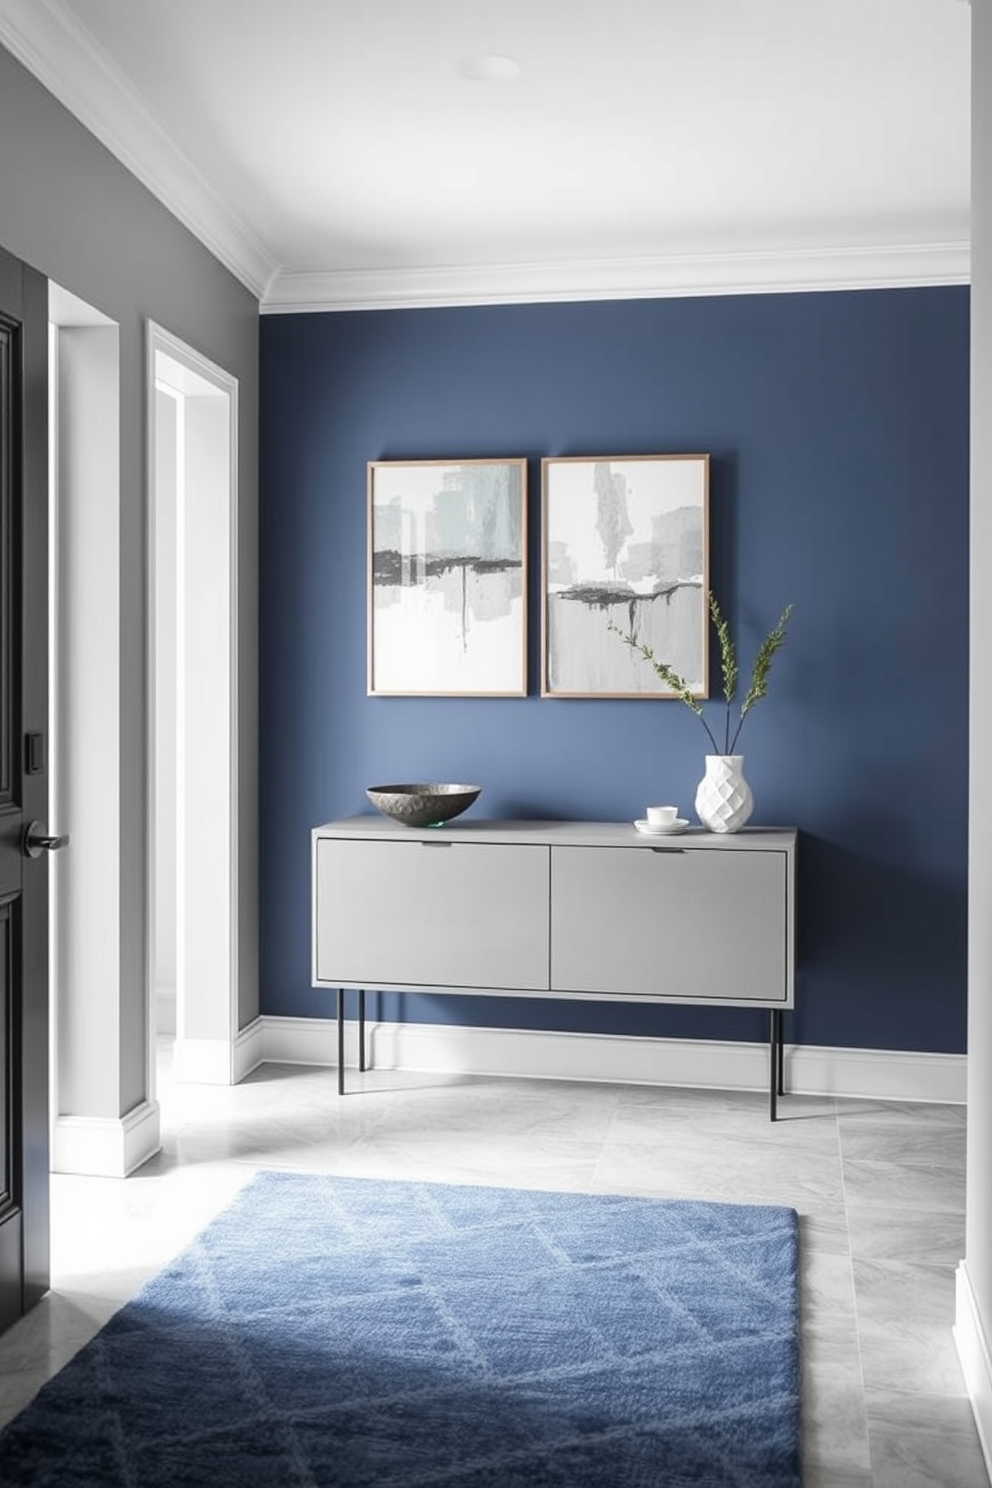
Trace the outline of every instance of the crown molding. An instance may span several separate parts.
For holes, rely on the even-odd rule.
[[[384,270],[276,273],[262,302],[262,313],[290,313],[562,301],[820,291],[958,284],[970,283],[970,244],[963,242],[887,246],[860,246],[768,252],[747,252],[527,264]]]
[[[120,71],[58,0],[0,0],[0,41],[139,181],[147,187],[243,285],[261,300],[277,267],[274,260],[246,223],[234,213],[167,134]]]
[[[122,73],[59,0],[0,0],[0,42],[173,213],[241,283],[260,299],[262,313],[293,313],[514,303],[866,289],[969,283],[971,246],[965,241],[752,251],[531,263],[358,270],[294,271],[280,269],[258,236],[230,207],[174,143]]]

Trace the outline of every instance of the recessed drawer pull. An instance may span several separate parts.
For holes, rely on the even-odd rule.
[[[432,848],[450,848],[454,845],[451,841],[437,840],[426,840],[421,842],[421,846]]]
[[[669,854],[680,854],[684,852],[683,848],[674,846],[670,847],[657,846],[653,846],[649,849],[654,853]]]

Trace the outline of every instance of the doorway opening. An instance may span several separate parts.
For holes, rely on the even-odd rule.
[[[121,922],[121,648],[120,352],[118,323],[62,287],[49,283],[49,825],[52,832],[68,832],[71,846],[50,862],[50,978],[52,1129],[52,1168],[61,1172],[116,1172],[141,1159],[158,1144],[158,1119],[146,1068],[120,1062]]]
[[[125,1176],[160,1146],[160,1116],[156,1093],[158,1026],[173,1034],[180,1077],[231,1084],[238,1011],[236,488],[237,386],[235,380],[157,327],[149,327],[147,373],[147,574],[122,562],[122,523],[136,515],[122,500],[120,330],[116,322],[67,291],[50,285],[50,593],[49,829],[69,833],[71,846],[50,864],[52,1167],[57,1172]],[[122,631],[122,594],[147,581],[147,725],[140,740],[122,733],[134,715],[122,691],[125,655],[133,677],[135,637]],[[124,817],[121,803],[127,763],[143,745],[148,770],[140,825]],[[133,985],[139,966],[144,986]]]
[[[234,1044],[238,1030],[238,924],[237,467],[237,380],[158,326],[148,325],[148,579],[148,703],[149,982],[153,1038],[174,1039],[173,1071],[177,1079],[228,1085],[236,1079]]]

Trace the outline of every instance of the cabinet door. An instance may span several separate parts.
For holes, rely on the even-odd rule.
[[[552,850],[552,990],[706,1001],[778,1004],[789,1003],[787,876],[786,853],[767,850],[690,850],[671,846],[657,850],[558,848]]]
[[[515,990],[547,990],[549,983],[549,848],[539,845],[467,844],[438,841],[373,841],[320,838],[316,856],[316,977],[327,984],[464,987]]]

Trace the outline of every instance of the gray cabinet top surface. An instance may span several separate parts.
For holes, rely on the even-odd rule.
[[[367,813],[329,822],[313,829],[313,837],[399,841],[449,841],[453,843],[511,843],[520,845],[667,848],[685,847],[735,851],[760,849],[786,851],[794,847],[797,834],[795,828],[749,826],[734,834],[713,834],[701,827],[691,827],[681,834],[649,835],[638,832],[631,823],[552,820],[459,818],[439,828],[410,828],[380,815]]]

